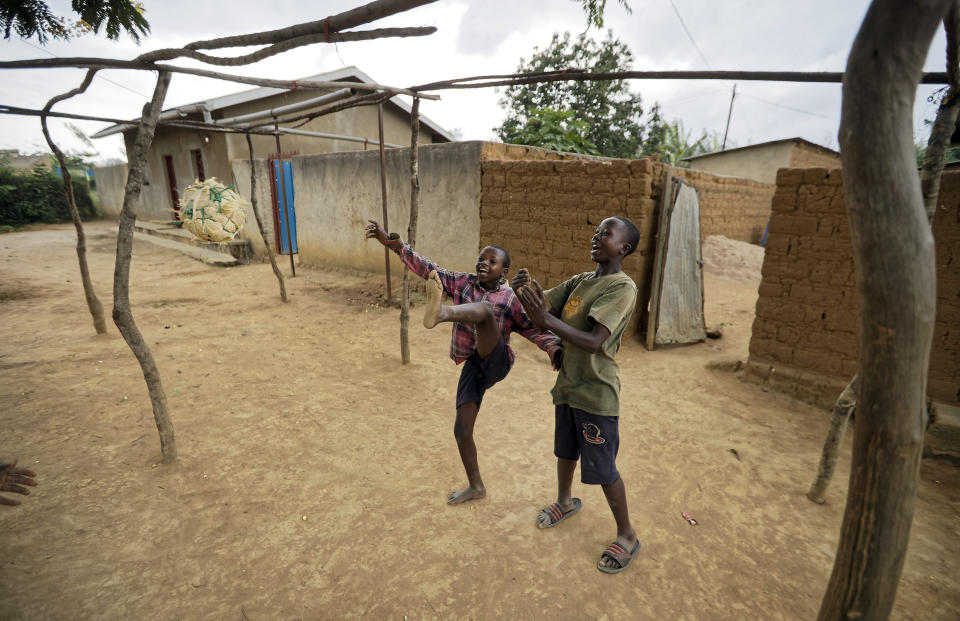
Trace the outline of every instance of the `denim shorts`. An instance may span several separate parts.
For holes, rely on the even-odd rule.
[[[554,455],[559,458],[573,460],[581,459],[581,483],[603,485],[615,483],[620,477],[615,462],[619,447],[618,416],[595,415],[569,406],[565,404],[555,405],[555,434]]]
[[[512,366],[508,350],[501,338],[491,353],[483,359],[476,352],[467,359],[463,364],[457,390],[456,404],[457,408],[467,403],[476,402],[479,407],[486,390],[506,377]]]

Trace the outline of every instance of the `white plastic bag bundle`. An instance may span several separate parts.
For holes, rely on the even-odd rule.
[[[206,241],[221,242],[232,240],[243,228],[245,217],[244,206],[247,202],[234,189],[233,185],[225,186],[217,181],[214,176],[202,182],[196,181],[186,188],[179,203],[181,220],[184,222],[183,227],[191,232],[198,239]]]

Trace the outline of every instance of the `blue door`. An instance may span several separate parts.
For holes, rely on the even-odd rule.
[[[295,210],[294,203],[294,190],[292,162],[275,160],[272,163],[275,182],[275,195],[277,199],[277,221],[279,228],[280,254],[298,254]]]

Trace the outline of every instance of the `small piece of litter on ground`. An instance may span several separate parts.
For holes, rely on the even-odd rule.
[[[693,517],[691,513],[685,511],[681,513],[682,517],[691,525],[695,526],[698,524],[697,522]]]
[[[304,521],[307,521],[307,517],[306,515],[302,515],[302,518],[300,518]]]
[[[739,453],[736,449],[730,447],[729,452],[732,454],[736,457],[738,461],[742,461],[742,459]]]

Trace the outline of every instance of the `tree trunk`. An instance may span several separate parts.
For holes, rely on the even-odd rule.
[[[288,302],[285,286],[284,278],[278,266],[265,234],[261,219],[259,214],[256,190],[256,180],[254,154],[251,136],[247,132],[246,137],[249,153],[249,162],[251,170],[251,206],[257,225],[274,273],[278,280],[281,298],[283,302]]]
[[[936,277],[933,242],[917,177],[912,132],[912,108],[925,56],[938,23],[948,9],[951,0],[920,0],[906,4],[896,0],[873,0],[852,48],[844,78],[840,138],[846,207],[848,211],[861,310],[858,404],[849,491],[834,567],[818,616],[823,621],[855,618],[886,619],[892,607],[904,561],[915,504],[924,426],[926,377],[934,323]]]
[[[941,103],[930,135],[920,176],[921,186],[928,223],[932,227],[939,191],[941,175],[945,166],[948,144],[955,127],[960,105],[960,38],[960,8],[958,0],[952,0],[950,9],[944,20],[947,43],[947,73],[950,83],[950,90]],[[841,394],[834,406],[830,427],[823,448],[817,477],[807,495],[809,499],[819,504],[825,503],[825,491],[831,482],[838,454],[849,419],[856,409],[856,401],[855,376]]]
[[[76,205],[72,182],[65,156],[52,139],[47,124],[47,116],[53,106],[59,102],[85,92],[96,73],[96,69],[91,69],[87,73],[82,83],[78,88],[53,98],[47,103],[41,113],[41,127],[48,145],[55,155],[61,167],[63,184],[69,211],[77,233],[77,254],[82,284],[89,311],[92,317],[97,335],[106,333],[106,325],[102,304],[95,293],[90,276],[86,256],[85,233],[78,209]]]
[[[830,428],[822,450],[822,454],[817,477],[807,494],[808,498],[816,503],[821,504],[825,503],[825,493],[832,479],[838,457],[839,449],[842,444],[849,418],[856,406],[856,389],[857,379],[855,375],[842,392],[835,404],[831,418]]]
[[[148,153],[153,139],[157,120],[160,113],[170,80],[170,73],[160,72],[151,103],[145,105],[134,142],[119,225],[114,280],[114,305],[112,315],[115,323],[140,364],[147,385],[159,434],[163,463],[169,463],[176,460],[177,454],[173,425],[168,413],[166,399],[158,369],[151,351],[135,323],[129,301],[129,278],[135,218],[135,204],[141,190]]]
[[[415,246],[419,209],[419,195],[420,187],[418,171],[419,106],[420,98],[414,98],[411,113],[411,141],[410,164],[411,197],[410,214],[407,239],[412,250]],[[402,295],[400,321],[401,325],[401,350],[402,364],[407,364],[411,361],[410,354],[408,332],[409,328],[410,270],[405,268],[402,279]]]

